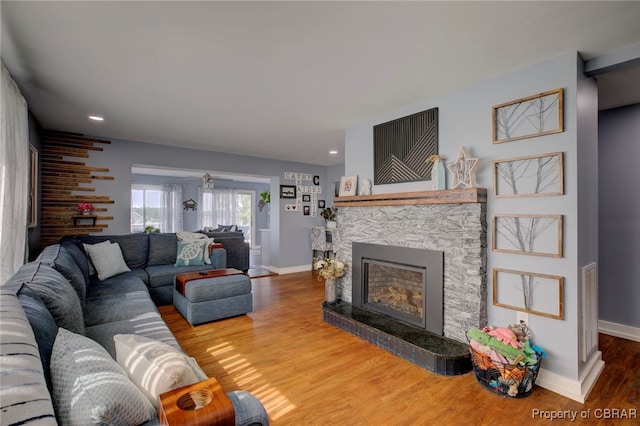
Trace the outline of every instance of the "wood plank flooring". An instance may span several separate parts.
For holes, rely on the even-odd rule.
[[[160,307],[160,312],[186,352],[195,358],[209,377],[216,377],[226,391],[243,389],[251,392],[264,403],[273,425],[466,425],[545,424],[549,422],[534,413],[568,411],[577,413],[577,421],[555,420],[553,424],[640,424],[640,343],[600,334],[600,347],[607,366],[586,403],[581,404],[539,387],[535,388],[529,397],[518,399],[500,397],[480,386],[472,373],[456,377],[444,377],[433,374],[322,321],[321,304],[324,299],[323,282],[318,281],[309,272],[279,276],[253,279],[254,311],[250,314],[193,327],[171,306]],[[605,418],[606,409],[636,409],[636,418],[616,421]]]

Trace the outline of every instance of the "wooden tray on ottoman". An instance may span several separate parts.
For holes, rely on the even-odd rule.
[[[205,271],[206,273],[197,272],[193,272],[178,274],[175,277],[175,287],[178,292],[183,296],[185,296],[185,293],[187,282],[202,279],[226,276],[233,275],[244,274],[244,272],[240,270],[232,268],[226,268],[224,269],[217,269]]]

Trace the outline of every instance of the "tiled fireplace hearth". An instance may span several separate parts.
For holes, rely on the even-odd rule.
[[[357,306],[352,306],[355,284],[350,273],[341,278],[339,293],[341,301],[337,306],[323,306],[323,317],[326,321],[374,343],[381,342],[379,346],[434,372],[448,375],[465,373],[470,368],[465,333],[470,327],[485,325],[487,317],[486,230],[486,190],[477,188],[468,189],[345,197],[336,197],[335,204],[338,209],[338,230],[333,234],[338,258],[346,260],[353,272],[353,242],[431,250],[443,252],[442,327],[444,337],[402,323],[394,325],[395,321],[377,312],[372,312]]]

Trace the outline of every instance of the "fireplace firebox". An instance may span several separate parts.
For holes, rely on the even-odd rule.
[[[352,305],[377,312],[439,335],[443,335],[443,270],[444,252],[433,250],[354,242],[352,246],[353,269],[352,274],[353,284]]]

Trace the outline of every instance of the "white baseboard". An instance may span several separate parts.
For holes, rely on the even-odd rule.
[[[640,328],[599,320],[598,323],[598,329],[600,333],[622,338],[633,341],[640,342]]]
[[[283,268],[279,268],[272,266],[268,266],[262,265],[262,267],[267,269],[280,275],[282,275],[303,272],[307,272],[311,271],[311,264],[307,265],[302,265],[290,267]]]
[[[604,368],[605,364],[601,357],[601,351],[595,351],[591,356],[589,361],[586,363],[584,372],[579,380],[573,380],[541,368],[535,383],[539,386],[581,403],[584,403]]]

